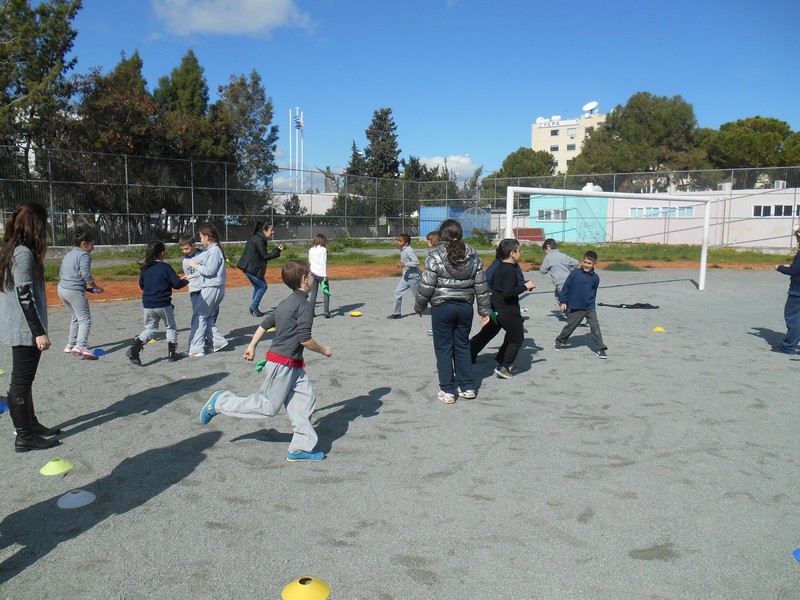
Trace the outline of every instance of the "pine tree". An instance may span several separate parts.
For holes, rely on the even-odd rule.
[[[395,178],[399,176],[399,156],[401,152],[399,148],[396,133],[396,125],[392,117],[392,110],[388,108],[382,108],[375,111],[370,125],[365,132],[368,142],[365,152],[366,162],[366,171],[369,176],[380,178]]]

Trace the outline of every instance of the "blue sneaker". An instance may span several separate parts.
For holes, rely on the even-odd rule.
[[[325,453],[320,451],[311,453],[304,451],[300,451],[296,452],[287,452],[287,461],[293,462],[296,461],[322,461],[325,457]]]
[[[222,391],[215,391],[211,396],[201,411],[200,418],[201,423],[205,425],[209,423],[213,417],[218,414],[215,410],[215,403],[217,398],[221,395]]]

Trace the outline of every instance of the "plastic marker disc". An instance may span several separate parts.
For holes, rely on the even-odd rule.
[[[359,317],[363,314],[359,311],[352,311],[348,314],[352,317]]]
[[[156,342],[158,341],[154,338],[150,340],[149,339],[148,344],[158,343]]]
[[[73,464],[63,459],[58,458],[54,458],[43,467],[40,469],[40,473],[45,476],[59,475],[67,472],[73,468]]]
[[[0,370],[0,375],[5,374],[5,371],[1,369]]]
[[[101,348],[96,348],[93,350],[93,354],[98,357],[104,356],[108,353],[107,352]]]
[[[272,327],[266,330],[268,332],[272,332],[276,331],[276,328],[274,327]]]
[[[661,326],[657,326],[652,329],[653,332],[666,332],[666,330]]]
[[[323,580],[310,577],[302,577],[284,587],[281,596],[282,600],[328,600],[331,590],[330,585]]]
[[[8,409],[8,405],[2,402],[0,402],[0,414],[7,411]]]
[[[70,491],[58,499],[57,504],[58,507],[64,509],[73,509],[85,506],[93,502],[96,498],[95,494],[87,491],[78,489]]]
[[[792,554],[796,560],[800,561],[800,548],[796,549],[795,549]]]

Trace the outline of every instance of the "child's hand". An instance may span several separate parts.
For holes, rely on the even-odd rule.
[[[405,266],[403,262],[402,261],[398,261],[396,264],[396,267],[399,268],[403,268]]]
[[[525,284],[526,289],[529,291],[533,290],[536,286],[534,282],[532,281],[526,281]]]
[[[331,357],[332,355],[332,348],[327,346],[325,346],[324,348],[323,346],[323,350],[322,354],[327,357]]]
[[[243,355],[244,360],[253,361],[255,354],[255,348],[252,348],[248,346]]]
[[[567,306],[566,304],[562,304],[561,303],[560,308],[562,312],[566,312],[567,308]]]

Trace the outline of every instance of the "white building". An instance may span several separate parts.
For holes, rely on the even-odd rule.
[[[559,115],[552,116],[548,119],[539,116],[532,126],[532,135],[531,148],[536,151],[546,151],[554,155],[553,167],[557,173],[565,173],[570,163],[581,151],[584,142],[601,123],[605,122],[607,114],[596,113],[597,102],[590,102],[583,107],[584,112],[580,117],[571,119],[564,119]]]

